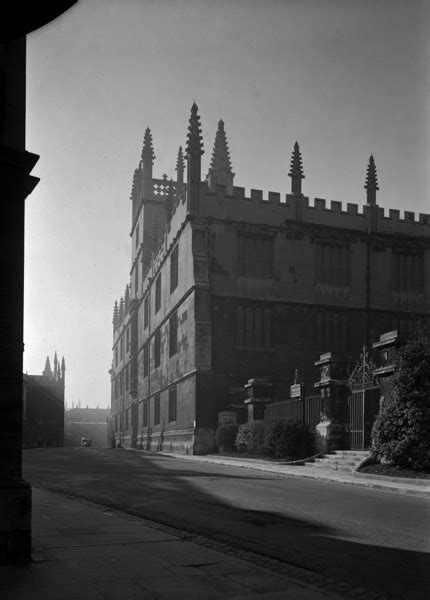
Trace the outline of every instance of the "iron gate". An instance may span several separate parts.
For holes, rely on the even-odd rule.
[[[363,450],[368,448],[371,443],[371,431],[374,420],[379,410],[379,403],[380,391],[378,387],[373,387],[364,389],[356,389],[352,391],[349,397],[349,421],[350,443],[350,448],[356,450]]]

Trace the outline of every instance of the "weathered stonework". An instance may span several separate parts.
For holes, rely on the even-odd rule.
[[[213,433],[218,424],[218,414],[232,406],[232,390],[242,388],[249,378],[269,377],[273,385],[273,399],[286,397],[296,367],[307,387],[313,385],[316,375],[314,361],[329,349],[357,360],[364,342],[368,344],[385,331],[430,322],[430,278],[426,275],[430,264],[430,216],[390,211],[387,216],[375,201],[378,185],[374,160],[370,159],[366,182],[366,203],[361,209],[356,205],[316,198],[312,203],[302,192],[303,168],[298,144],[294,148],[290,172],[292,192],[285,195],[253,189],[249,193],[234,184],[224,125],[220,123],[207,181],[201,181],[202,139],[196,105],[192,108],[186,152],[187,181],[185,185],[182,148],[178,154],[176,181],[154,178],[152,139],[146,132],[142,157],[133,179],[132,256],[129,286],[114,311],[112,386],[112,413],[116,438],[124,444],[197,453],[213,444]],[[325,446],[344,443],[336,411],[340,386],[333,381],[324,397],[328,424],[320,427]],[[170,327],[177,322],[177,351],[172,353]],[[177,285],[172,289],[172,273],[176,252],[178,264]],[[240,423],[246,416],[236,402],[235,409]],[[130,344],[120,351],[129,329]]]

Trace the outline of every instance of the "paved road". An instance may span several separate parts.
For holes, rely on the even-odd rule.
[[[198,532],[231,544],[277,558],[353,585],[405,599],[426,598],[430,590],[429,503],[427,499],[393,494],[376,490],[263,473],[221,465],[193,462],[182,459],[109,449],[64,448],[28,450],[24,451],[24,476],[35,485],[84,497],[178,527]]]

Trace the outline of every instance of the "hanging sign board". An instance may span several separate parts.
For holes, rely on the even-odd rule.
[[[302,393],[302,384],[298,383],[299,384],[294,384],[290,386],[290,397],[292,398],[296,398],[301,397]]]

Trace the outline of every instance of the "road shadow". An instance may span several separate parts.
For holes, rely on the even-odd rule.
[[[24,477],[35,486],[90,500],[99,504],[196,533],[308,569],[316,573],[395,598],[414,599],[427,598],[430,591],[430,557],[424,552],[361,543],[350,539],[341,539],[342,532],[335,527],[322,525],[317,515],[312,519],[302,519],[289,515],[287,508],[271,505],[270,498],[264,511],[252,508],[254,496],[266,480],[269,487],[271,480],[291,481],[272,474],[256,474],[252,471],[199,462],[186,462],[170,457],[122,450],[75,448],[48,448],[23,451]],[[310,482],[302,480],[301,485],[309,488],[310,493],[317,493],[322,482]],[[336,502],[336,492],[340,493],[339,486],[332,486],[332,501]],[[237,492],[232,501],[232,490]]]

